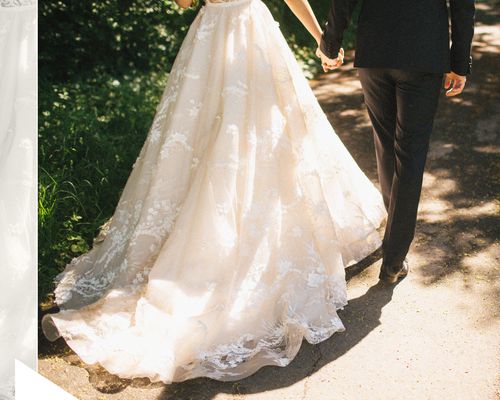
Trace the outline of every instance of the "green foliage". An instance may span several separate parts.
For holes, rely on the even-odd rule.
[[[39,55],[40,65],[39,104],[39,294],[42,300],[52,289],[52,280],[72,258],[89,250],[99,227],[112,215],[122,190],[148,131],[169,71],[188,28],[200,6],[181,11],[171,0],[114,0],[92,1],[49,0],[39,3]],[[320,66],[314,55],[315,42],[282,0],[265,0],[308,77],[317,72]],[[317,16],[327,16],[329,1],[312,0],[311,4]]]
[[[111,216],[130,171],[148,132],[154,111],[166,82],[167,74],[145,74],[125,75],[119,80],[107,75],[69,83],[58,84],[43,80],[39,84],[39,248],[39,263],[40,293],[42,297],[51,290],[51,280],[71,258],[88,250],[99,226]]]
[[[172,0],[118,0],[84,1],[61,0],[40,2],[39,8],[40,22],[39,36],[40,46],[39,51],[40,73],[44,78],[59,82],[71,79],[78,79],[98,73],[107,73],[116,76],[132,71],[141,71],[146,73],[152,70],[157,70],[161,67],[168,70],[184,36],[196,13],[194,9],[181,10]]]

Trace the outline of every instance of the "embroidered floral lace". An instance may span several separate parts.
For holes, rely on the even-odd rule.
[[[329,124],[271,14],[260,0],[235,1],[222,6],[207,3],[196,17],[177,56],[151,128],[113,216],[92,251],[76,259],[59,275],[55,298],[63,311],[43,318],[44,333],[53,340],[61,335],[86,363],[99,363],[111,372],[123,377],[144,376],[167,383],[202,376],[223,380],[241,379],[265,365],[285,366],[294,358],[304,338],[315,344],[344,329],[336,311],[347,303],[344,268],[375,250],[381,243],[376,229],[386,215],[380,195],[349,154]]]

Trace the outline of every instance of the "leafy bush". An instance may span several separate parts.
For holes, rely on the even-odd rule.
[[[97,73],[118,76],[135,71],[147,72],[161,68],[168,71],[188,27],[196,15],[196,9],[182,10],[169,0],[117,0],[83,1],[61,0],[40,2],[39,9],[40,20],[39,37],[40,44],[39,53],[40,75],[49,80],[58,82],[92,76]]]

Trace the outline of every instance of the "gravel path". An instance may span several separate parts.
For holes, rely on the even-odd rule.
[[[425,176],[416,238],[409,257],[412,269],[409,277],[393,288],[376,283],[381,261],[376,256],[348,270],[349,305],[340,313],[347,330],[314,347],[305,343],[295,360],[287,368],[267,367],[240,382],[224,383],[202,379],[172,385],[150,384],[141,380],[119,380],[95,367],[83,366],[61,341],[51,346],[41,338],[39,372],[82,400],[189,400],[241,400],[320,400],[324,399],[355,400],[435,400],[487,400],[499,398],[500,348],[499,280],[500,264],[499,221],[500,206],[498,202],[500,175],[500,105],[498,68],[500,64],[500,28],[495,26],[500,8],[499,1],[478,2],[473,71],[463,97],[441,100]],[[354,70],[348,65],[339,71],[310,82],[337,132],[370,179],[376,180],[376,168],[369,121],[362,103],[362,92]]]

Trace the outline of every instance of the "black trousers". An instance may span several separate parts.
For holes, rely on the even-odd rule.
[[[434,118],[442,85],[443,74],[407,71],[394,69],[359,68],[358,72],[363,89],[365,101],[374,130],[374,138],[378,172],[381,189],[388,217],[383,243],[383,262],[387,269],[397,271],[405,258],[414,237],[418,205],[421,192],[423,175]]]

